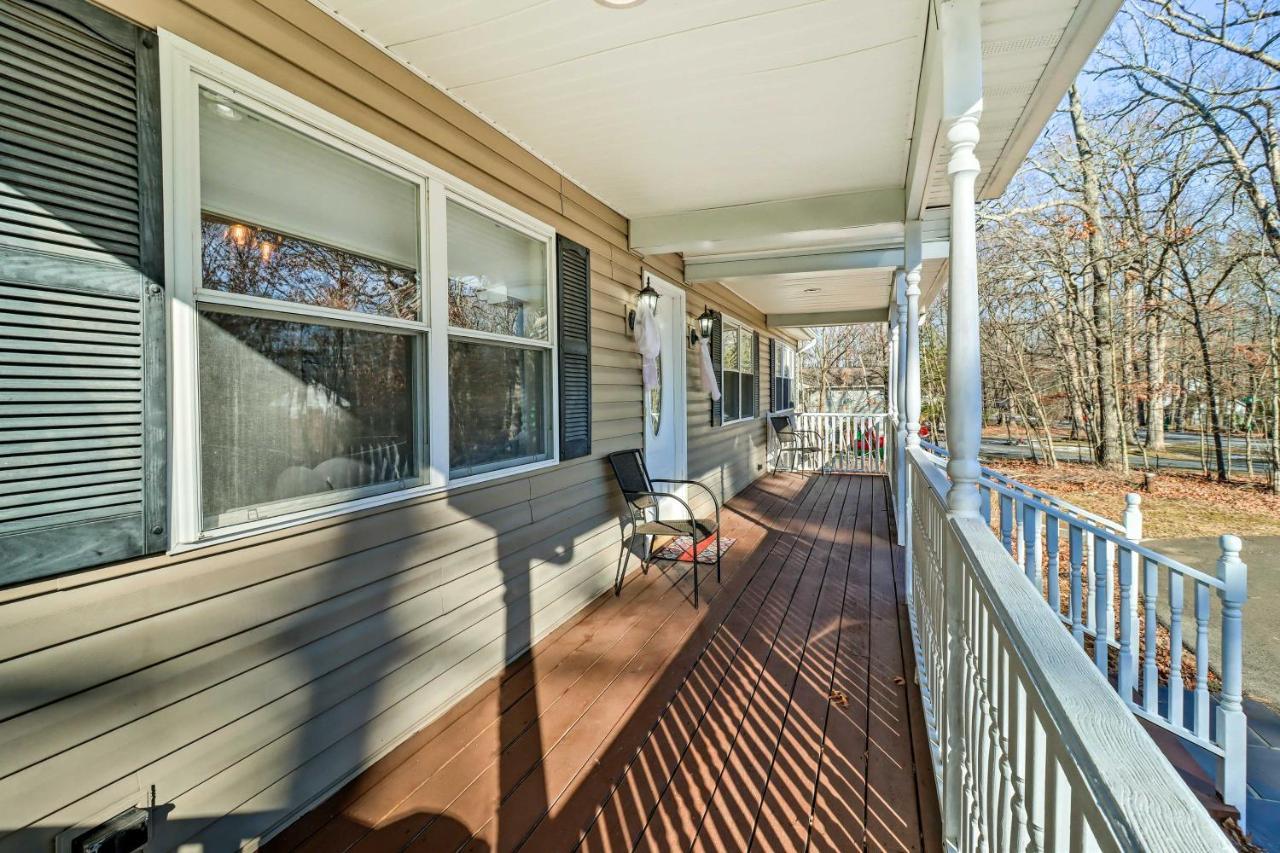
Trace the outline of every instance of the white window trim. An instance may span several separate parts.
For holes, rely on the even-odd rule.
[[[559,465],[555,228],[412,154],[163,29],[159,38],[166,276],[169,302],[170,553],[176,553],[306,522],[346,514],[460,486],[520,475]],[[428,372],[425,397],[414,400],[419,444],[425,438],[429,456],[422,461],[422,483],[204,532],[199,504],[200,466],[197,345],[198,303],[301,320],[313,319],[377,331],[413,333],[421,340]],[[198,92],[201,86],[250,104],[255,111],[416,185],[419,199],[419,279],[426,322],[351,312],[204,289],[201,285]],[[448,340],[451,335],[547,350],[550,354],[548,458],[460,478],[449,478]],[[446,201],[455,200],[546,245],[548,332],[547,341],[486,334],[448,328]]]
[[[739,353],[741,352],[743,335],[744,333],[753,346],[755,330],[747,324],[721,311],[721,339],[723,348],[726,327],[731,326],[737,328]],[[734,425],[758,419],[759,406],[757,405],[748,416],[740,416],[731,420],[723,416],[723,407],[721,427]],[[757,387],[756,394],[759,394],[758,384],[759,374],[759,353],[753,348],[752,352],[753,370],[757,380]],[[720,374],[718,378],[723,398],[725,386],[724,378],[725,368],[722,348],[722,360]],[[739,385],[739,411],[741,411],[741,394]]]
[[[790,379],[792,383],[791,390],[792,398],[789,405],[779,409],[775,409],[771,414],[780,414],[795,411],[795,370],[796,348],[780,339],[775,338],[774,356],[776,364],[770,364],[771,398],[771,403],[776,395],[777,388],[776,383],[778,379],[783,378]],[[785,363],[787,354],[791,356],[790,376],[782,376],[778,370],[778,365]]]

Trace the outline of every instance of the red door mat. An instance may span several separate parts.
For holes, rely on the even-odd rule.
[[[692,536],[680,536],[670,541],[654,555],[654,559],[693,562],[694,550]],[[715,564],[717,558],[715,540],[716,535],[712,534],[698,544],[698,562]],[[737,539],[725,537],[721,539],[720,548],[720,554],[724,555]]]

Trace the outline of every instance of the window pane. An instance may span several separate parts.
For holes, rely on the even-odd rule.
[[[739,359],[739,369],[745,373],[753,372],[754,346],[754,338],[751,332],[745,329],[740,329],[740,336]]]
[[[725,327],[723,333],[722,356],[722,369],[736,371],[738,368],[738,332],[736,327]]]
[[[755,416],[753,394],[752,389],[755,378],[753,374],[743,373],[741,376],[741,390],[740,415],[745,418]]]
[[[722,392],[723,420],[727,422],[737,420],[739,416],[739,405],[740,385],[739,374],[735,371],[725,371]]]
[[[245,291],[291,301],[397,316],[417,316],[416,296],[399,293],[418,269],[418,186],[204,89],[200,98],[200,166],[201,206],[208,219],[223,221],[225,228],[205,229],[206,251],[213,236],[256,255],[273,274],[268,292]],[[205,275],[207,288],[229,289],[229,281],[218,275]]]
[[[416,320],[419,310],[418,277],[414,271],[356,255],[346,251],[244,223],[233,222],[205,213],[202,217],[202,281],[204,288],[357,312]]]
[[[416,483],[418,474],[413,395],[414,338],[331,326],[201,311],[199,345],[201,460],[201,501],[205,529],[283,514],[300,508],[349,498],[353,489],[384,491]]]
[[[546,244],[499,223],[456,202],[450,201],[447,206],[449,302],[449,322],[451,326],[484,332],[548,340]]]
[[[458,477],[550,458],[549,441],[550,419],[549,352],[541,349],[528,349],[454,339],[449,342],[450,456],[451,475]]]

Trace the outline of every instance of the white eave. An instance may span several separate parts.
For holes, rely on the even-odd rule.
[[[610,9],[590,0],[439,0],[313,0],[629,218],[632,248],[641,253],[680,252],[690,284],[720,281],[766,313],[798,326],[802,314],[859,317],[887,314],[895,268],[901,265],[905,221],[924,220],[926,305],[945,280],[948,191],[940,89],[937,0],[654,0],[627,9]],[[1058,102],[1109,25],[1121,0],[982,0],[983,99],[980,197],[996,197],[1003,191]]]

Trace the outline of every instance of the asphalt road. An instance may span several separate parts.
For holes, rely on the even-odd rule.
[[[1033,456],[1025,443],[1010,444],[1006,439],[989,439],[982,441],[981,452],[983,456],[991,458],[1029,459]],[[1162,454],[1149,454],[1150,465],[1163,469],[1202,470],[1198,460],[1171,458]],[[1076,444],[1054,445],[1059,460],[1071,461],[1075,460],[1088,461],[1089,457],[1084,447]],[[1261,448],[1255,448],[1254,471],[1260,474],[1270,472],[1270,462],[1261,457]],[[1142,469],[1146,464],[1141,453],[1131,453],[1129,457],[1131,468]],[[1243,474],[1246,469],[1244,455],[1233,454],[1234,472]],[[1037,457],[1042,456],[1041,444],[1036,442]],[[1198,452],[1198,437],[1192,449]]]

